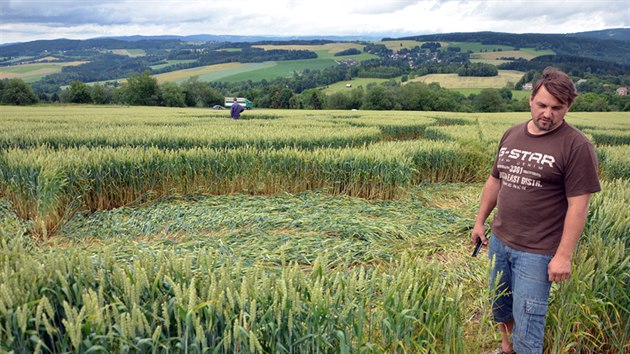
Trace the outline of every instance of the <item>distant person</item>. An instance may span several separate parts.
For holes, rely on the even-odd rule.
[[[508,129],[502,137],[492,171],[483,188],[480,205],[471,237],[473,242],[488,243],[485,233],[485,221],[496,206],[497,210],[490,225],[492,232],[489,242],[489,256],[494,265],[490,275],[490,287],[494,295],[492,299],[492,314],[502,333],[502,344],[494,353],[511,353],[526,354],[543,352],[544,332],[551,283],[563,281],[570,277],[573,253],[586,221],[590,195],[601,190],[598,178],[596,153],[594,147],[582,132],[565,122],[564,117],[577,95],[574,84],[565,73],[555,68],[546,68],[534,87],[529,100],[531,119]]]
[[[243,108],[238,102],[237,98],[233,98],[233,103],[230,110],[230,114],[233,119],[239,119],[240,117],[241,112],[245,111],[244,110],[244,106]]]

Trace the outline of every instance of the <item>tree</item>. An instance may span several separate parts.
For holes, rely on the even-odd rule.
[[[349,101],[349,107],[347,108],[354,109],[360,109],[363,104],[365,93],[363,86],[360,86],[351,90]]]
[[[277,87],[272,87],[271,100],[271,108],[289,108],[290,100],[293,95],[293,91],[288,88],[281,88]]]
[[[92,86],[91,94],[93,102],[97,104],[109,104],[113,102],[114,93],[112,88],[98,83]]]
[[[304,101],[305,108],[318,110],[323,109],[326,99],[326,95],[318,89],[311,89],[303,92],[302,96],[304,97],[303,101]]]
[[[593,93],[586,93],[581,95],[577,96],[571,108],[572,111],[599,112],[604,111],[609,111],[608,102],[600,95]]]
[[[364,103],[364,109],[375,110],[391,110],[395,108],[395,99],[390,90],[380,84],[379,86],[369,87],[368,88]]]
[[[65,98],[68,102],[75,103],[92,103],[92,98],[89,87],[85,83],[78,81],[73,81],[70,86],[67,90],[67,95],[66,93]]]
[[[481,112],[499,112],[504,110],[504,102],[502,98],[501,94],[498,90],[494,89],[482,89],[480,93],[474,97],[473,102],[474,107],[476,111]]]
[[[30,105],[38,102],[38,98],[33,92],[31,87],[22,80],[15,78],[17,79],[1,80],[0,83],[0,103],[6,104],[23,105]]]
[[[176,84],[171,82],[166,82],[160,85],[161,101],[162,105],[169,107],[185,107],[185,97],[183,89]]]
[[[342,92],[337,92],[332,94],[327,97],[327,106],[326,104],[327,109],[346,110],[352,108],[350,99],[349,95]]]
[[[512,100],[513,96],[512,91],[508,88],[501,88],[499,91],[501,96],[505,101],[509,102]]]
[[[191,107],[199,107],[204,106],[205,101],[205,97],[209,94],[208,91],[210,87],[202,82],[199,81],[197,76],[194,76],[185,81],[182,85],[183,93],[184,95],[185,105]]]
[[[204,106],[209,107],[211,107],[215,105],[220,105],[224,104],[224,97],[222,93],[218,90],[214,88],[213,88],[206,84],[208,88],[204,97]],[[246,94],[245,97],[247,97]]]
[[[498,70],[496,66],[490,64],[480,63],[470,63],[468,64],[462,65],[458,71],[458,76],[474,76],[483,77],[498,76]]]
[[[289,101],[289,105],[291,109],[304,109],[304,104],[302,100],[302,96],[300,95],[293,95]]]
[[[156,79],[149,75],[148,71],[146,71],[141,75],[132,74],[124,85],[123,87],[125,100],[128,104],[135,105],[139,105],[152,106],[157,105],[159,98],[159,87]]]

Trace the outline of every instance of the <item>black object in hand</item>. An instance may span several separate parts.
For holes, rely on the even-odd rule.
[[[476,245],[472,254],[472,257],[476,257],[478,254],[483,244],[481,240],[482,239],[479,239]]]

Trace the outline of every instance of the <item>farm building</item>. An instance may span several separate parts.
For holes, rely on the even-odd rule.
[[[249,100],[246,98],[237,98],[237,102],[246,109],[248,110],[253,109],[253,102]],[[225,107],[230,108],[232,105],[234,101],[234,97],[225,97]]]

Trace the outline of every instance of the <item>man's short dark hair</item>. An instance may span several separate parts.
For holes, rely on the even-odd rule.
[[[533,88],[531,96],[535,97],[540,87],[544,86],[548,92],[563,104],[571,105],[577,95],[576,89],[574,83],[568,75],[559,69],[554,67],[548,67],[544,69],[541,77],[536,83]]]

